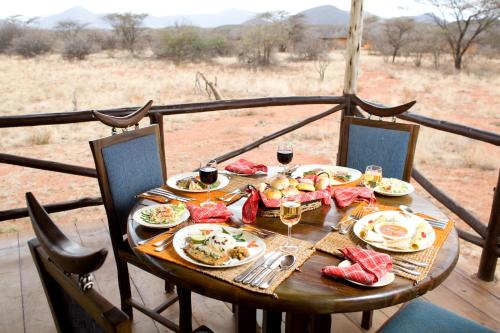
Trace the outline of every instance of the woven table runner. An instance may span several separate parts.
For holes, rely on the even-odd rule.
[[[158,236],[147,243],[136,247],[140,251],[156,257],[185,267],[224,281],[231,284],[254,292],[271,295],[277,298],[277,296],[274,292],[277,287],[306,261],[314,252],[314,248],[312,243],[305,241],[296,239],[292,239],[293,244],[298,245],[298,250],[296,254],[296,261],[294,265],[291,269],[284,271],[279,271],[272,283],[267,289],[262,289],[239,283],[233,281],[234,278],[253,264],[253,262],[236,267],[228,268],[208,268],[200,267],[184,260],[177,254],[171,243],[168,245],[167,249],[161,252],[156,252],[151,244],[171,236],[167,234]],[[266,244],[266,253],[277,250],[286,240],[286,236],[277,234],[269,238],[263,239]]]
[[[404,272],[398,273],[398,275],[413,281],[417,283],[426,278],[440,249],[446,240],[453,227],[454,223],[450,220],[445,229],[440,229],[434,228],[436,236],[435,242],[432,246],[425,250],[411,253],[403,253],[387,251],[376,249],[376,251],[387,253],[393,257],[407,259],[427,263],[427,268],[417,267],[417,271],[421,273],[418,277]],[[354,234],[351,227],[350,233],[343,235],[337,232],[331,232],[315,244],[316,249],[339,257],[343,257],[339,250],[340,249],[351,246],[360,246],[365,243]],[[365,203],[361,203],[348,214],[341,219],[341,221],[347,218],[348,215],[363,211]],[[394,207],[381,205],[377,205],[380,210],[398,210]],[[416,214],[422,217],[427,217],[422,214]]]

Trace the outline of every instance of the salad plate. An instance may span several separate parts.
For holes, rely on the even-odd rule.
[[[188,172],[186,173],[177,174],[167,179],[167,185],[174,189],[187,192],[208,192],[208,187],[200,182],[199,178],[199,174],[196,172]],[[210,185],[210,191],[218,190],[223,188],[229,184],[229,179],[225,176],[219,173],[217,181],[214,184]]]
[[[328,173],[330,180],[330,185],[338,185],[347,184],[355,181],[361,178],[362,174],[359,170],[354,169],[346,167],[330,165],[313,164],[311,165],[305,165],[299,166],[296,170],[292,175],[294,178],[299,177],[303,177],[309,175],[317,175],[323,173]]]
[[[430,247],[434,244],[436,236],[434,230],[427,221],[417,216],[405,216],[400,211],[390,210],[373,213],[365,216],[356,222],[353,228],[353,232],[358,238],[374,247],[389,251],[407,253],[421,251]]]
[[[413,185],[407,182],[394,178],[382,178],[380,184],[373,190],[377,193],[387,196],[402,196],[407,195],[412,193],[415,189]]]
[[[153,205],[141,208],[134,213],[133,218],[137,223],[150,228],[170,228],[186,221],[190,215],[189,211],[184,203],[180,203],[178,204],[167,204]]]
[[[203,223],[196,224],[187,226],[176,232],[172,242],[174,248],[176,252],[180,257],[189,262],[202,267],[213,268],[225,268],[234,267],[246,264],[257,259],[265,253],[266,245],[264,241],[259,237],[252,233],[224,225]]]
[[[371,285],[362,283],[347,279],[346,280],[356,285],[360,285],[360,286],[376,288],[377,287],[382,287],[388,285],[393,282],[395,278],[395,274],[391,272],[387,272],[380,280],[375,283]],[[346,268],[352,266],[352,262],[349,260],[343,260],[343,261],[339,263],[338,267],[342,268]]]

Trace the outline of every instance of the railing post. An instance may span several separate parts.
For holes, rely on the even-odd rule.
[[[494,280],[497,258],[498,239],[500,235],[500,169],[496,187],[494,193],[491,213],[486,235],[485,243],[482,251],[480,263],[478,271],[478,278],[487,281],[492,281]]]
[[[165,155],[165,151],[164,134],[164,130],[163,115],[159,113],[150,113],[149,116],[150,120],[150,124],[156,124],[159,126],[160,138],[161,140],[160,145],[161,143],[161,149],[164,155]]]

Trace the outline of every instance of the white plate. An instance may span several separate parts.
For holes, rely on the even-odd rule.
[[[361,178],[362,174],[361,172],[355,169],[340,166],[328,165],[312,164],[314,165],[303,165],[297,168],[297,170],[293,173],[292,177],[302,177],[305,172],[310,171],[315,169],[319,169],[328,170],[333,172],[338,171],[348,172],[351,176],[351,180],[345,183],[330,179],[330,185],[337,185],[348,184],[353,182]]]
[[[162,204],[158,205],[153,205],[141,208],[134,213],[133,218],[137,223],[147,227],[154,228],[170,228],[184,222],[185,221],[189,218],[190,214],[188,209],[186,208],[181,216],[178,217],[174,222],[167,224],[151,224],[142,219],[141,215],[142,211],[164,206],[170,206],[170,204]]]
[[[177,186],[177,181],[189,177],[195,177],[199,175],[199,173],[195,172],[188,172],[186,173],[178,174],[171,177],[167,180],[167,185],[172,188],[175,189],[186,192],[207,192],[208,190],[209,189],[201,190],[190,190],[181,188]],[[226,176],[222,175],[219,172],[218,177],[219,184],[216,188],[212,188],[211,191],[218,190],[223,188],[228,185],[229,181],[229,180]]]
[[[266,245],[264,241],[254,234],[231,227],[223,225],[213,224],[203,224],[199,223],[185,227],[178,231],[173,238],[173,246],[178,255],[185,260],[199,266],[210,268],[225,268],[234,267],[246,264],[257,259],[265,253]],[[223,228],[232,234],[238,234],[243,233],[243,238],[247,241],[235,243],[238,246],[247,246],[249,242],[255,240],[258,246],[249,248],[250,256],[242,260],[235,259],[231,258],[225,265],[215,266],[202,263],[188,256],[183,249],[186,245],[186,239],[189,235],[201,233],[200,229],[217,231],[222,232],[222,228]]]
[[[380,287],[388,285],[394,281],[395,277],[394,273],[388,272],[380,279],[380,280],[373,284],[372,285],[364,284],[352,280],[346,279],[346,280],[354,284],[367,287]],[[345,260],[341,262],[340,262],[338,266],[338,267],[345,268],[350,267],[352,264],[350,260]]]
[[[383,190],[380,186],[377,186],[374,190],[376,193],[381,194],[387,196],[394,196],[394,197],[407,195],[412,193],[415,189],[413,185],[407,182],[400,180],[396,179],[396,181],[406,184],[407,187],[407,191],[398,193],[391,192],[387,192]],[[387,178],[383,178],[383,180],[385,179]]]
[[[262,176],[267,175],[267,172],[261,171],[257,171],[256,173],[252,174],[242,174],[233,172],[228,170],[224,170],[223,172],[228,174],[229,175],[240,176],[244,177],[255,176]],[[221,173],[220,171],[219,174]]]
[[[374,247],[394,252],[400,252],[404,253],[415,252],[421,251],[428,248],[434,244],[435,238],[435,233],[432,227],[429,226],[429,230],[432,230],[432,234],[431,232],[426,239],[426,241],[420,249],[416,250],[410,249],[406,249],[406,250],[387,247],[380,243],[367,241],[360,236],[360,232],[364,226],[366,224],[371,220],[373,220],[382,215],[389,217],[395,217],[399,223],[407,225],[410,230],[409,238],[413,237],[416,231],[417,226],[421,223],[429,223],[417,216],[414,216],[410,218],[404,216],[398,211],[394,211],[390,210],[388,211],[381,211],[370,214],[365,216],[358,221],[356,223],[353,228],[353,231],[358,238]]]

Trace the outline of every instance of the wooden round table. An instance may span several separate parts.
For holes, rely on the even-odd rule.
[[[372,310],[387,307],[411,300],[433,289],[443,282],[453,269],[458,259],[459,245],[457,233],[453,230],[440,250],[431,270],[427,277],[415,286],[412,281],[399,277],[390,285],[379,288],[363,288],[341,281],[322,276],[320,272],[321,268],[327,265],[337,265],[340,260],[334,256],[317,251],[303,264],[300,271],[295,272],[276,289],[277,299],[270,296],[251,292],[217,279],[189,269],[134,250],[138,258],[148,265],[153,270],[181,288],[237,305],[238,332],[255,332],[255,309],[265,309],[267,330],[272,332],[281,321],[281,312],[287,312],[287,323],[291,328],[290,332],[301,332],[310,320],[315,331],[330,332],[330,314]],[[312,211],[304,212],[300,223],[293,227],[293,237],[315,243],[331,231],[330,226],[335,224],[350,208],[338,209],[333,203],[332,206],[323,206]],[[407,205],[416,211],[440,218],[446,217],[432,203],[414,193],[403,197],[376,197],[379,203],[392,206]],[[143,199],[133,208],[128,221],[128,239],[132,249],[140,241],[158,234],[162,230],[146,228],[134,222],[131,217],[135,210],[151,202]],[[281,233],[286,234],[286,226],[280,222],[278,218],[268,218],[258,217],[255,226]],[[232,210],[240,214],[236,219],[241,217],[241,207],[245,198],[232,205]]]

